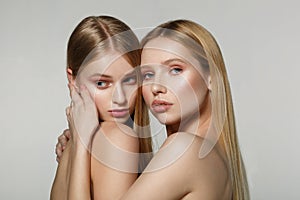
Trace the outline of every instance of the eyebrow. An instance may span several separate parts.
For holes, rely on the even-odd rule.
[[[173,62],[180,62],[184,64],[188,64],[183,60],[178,58],[170,58],[172,59],[168,59],[166,60],[161,62],[161,65],[168,65]],[[148,67],[152,65],[150,64],[146,64],[144,65],[140,66],[142,67]]]
[[[96,73],[92,75],[91,74],[90,78],[97,77],[101,76],[100,77],[108,78],[112,79],[112,76],[104,74]]]
[[[162,62],[161,64],[166,65],[168,65],[173,62],[180,62],[186,64],[188,64],[181,59],[177,58],[171,58],[173,59],[169,59],[167,60]]]

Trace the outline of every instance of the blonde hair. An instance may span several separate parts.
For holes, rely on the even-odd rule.
[[[71,69],[73,77],[76,77],[81,67],[87,62],[100,54],[103,55],[112,50],[121,53],[131,66],[137,70],[137,75],[138,83],[141,84],[141,79],[139,71],[140,59],[141,53],[139,40],[131,29],[123,22],[111,16],[89,16],[82,20],[76,27],[72,33],[68,42],[67,53],[67,67]],[[134,124],[133,128],[137,131],[138,136],[143,135],[143,136],[147,135],[149,137],[139,137],[140,148],[139,153],[147,153],[147,157],[144,156],[140,158],[140,170],[143,170],[150,160],[152,156],[152,146],[149,125],[149,118],[146,106],[142,97],[142,92],[141,87],[138,87],[137,96],[134,114]],[[145,127],[142,129],[138,127]]]
[[[231,95],[230,87],[223,59],[219,46],[214,38],[205,28],[194,22],[187,20],[175,20],[163,24],[157,27],[149,33],[142,41],[141,46],[145,46],[147,42],[158,37],[164,37],[178,42],[189,48],[190,51],[194,57],[198,60],[202,67],[210,73],[211,77],[211,94],[212,108],[216,108],[212,115],[221,133],[218,142],[226,154],[229,171],[230,176],[231,176],[233,200],[246,200],[250,199],[246,174],[244,165],[239,147],[235,124],[233,105]],[[224,118],[220,119],[218,115],[219,112],[224,113]]]

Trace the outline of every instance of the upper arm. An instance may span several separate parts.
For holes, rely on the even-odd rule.
[[[132,130],[124,125],[115,126],[113,123],[101,123],[101,129],[95,136],[92,144],[91,171],[91,176],[93,187],[94,199],[112,199],[114,200],[120,198],[129,188],[137,178],[138,155],[139,147],[137,138],[132,136],[133,134]]]
[[[175,138],[168,138],[164,146],[154,157],[146,169],[146,172],[142,174],[130,189],[128,193],[122,199],[180,199],[187,195],[195,195],[196,199],[220,199],[218,189],[222,190],[223,184],[217,179],[221,179],[224,177],[218,177],[220,174],[214,172],[222,164],[219,159],[215,157],[217,155],[209,155],[205,158],[200,160],[198,157],[199,150],[202,143],[201,139],[185,134],[177,134]]]

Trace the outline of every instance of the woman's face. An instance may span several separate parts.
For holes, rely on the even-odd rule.
[[[125,123],[133,112],[136,98],[137,85],[137,81],[136,76],[134,69],[127,61],[123,56],[117,53],[111,53],[104,56],[89,63],[80,70],[76,78],[76,84],[79,85],[85,84],[88,89],[91,95],[94,99],[96,106],[98,110],[100,119],[103,121],[116,121],[120,123]]]
[[[173,125],[187,119],[192,116],[199,115],[199,111],[206,97],[207,97],[208,87],[206,83],[209,82],[209,75],[205,74],[198,61],[190,54],[189,50],[179,43],[169,39],[161,37],[150,40],[145,46],[144,46],[141,59],[141,70],[143,78],[143,96],[152,113],[162,123],[168,125]]]

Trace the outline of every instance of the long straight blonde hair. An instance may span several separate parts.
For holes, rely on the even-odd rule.
[[[220,134],[217,142],[221,147],[227,158],[227,162],[233,190],[232,191],[232,200],[246,200],[250,199],[246,173],[239,146],[236,130],[233,106],[229,82],[223,59],[219,46],[214,38],[205,28],[194,22],[187,20],[175,20],[160,25],[147,34],[141,43],[142,47],[151,40],[158,37],[164,37],[178,42],[188,48],[194,57],[198,60],[201,65],[208,70],[211,76],[211,94],[212,108],[216,108],[213,112],[212,116],[219,128]],[[219,115],[221,112],[225,117],[221,119]]]

